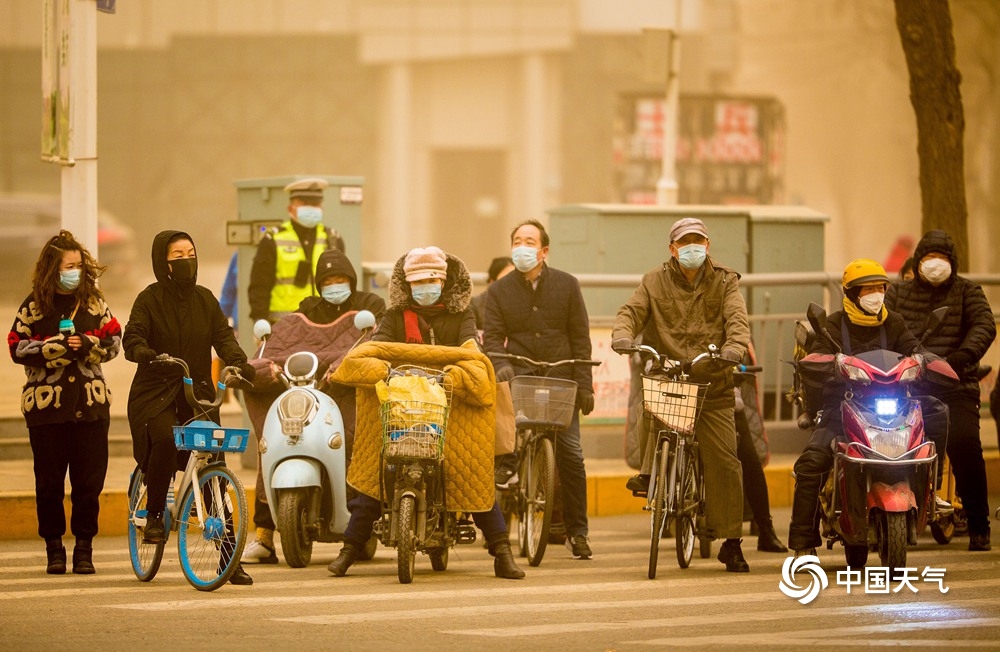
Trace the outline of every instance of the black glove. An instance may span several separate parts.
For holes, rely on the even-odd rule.
[[[505,365],[495,370],[496,382],[508,382],[513,379],[515,375],[513,367],[509,365]]]
[[[237,366],[240,374],[245,381],[252,381],[256,376],[256,370],[249,362],[245,362],[238,365]]]
[[[617,338],[612,340],[611,347],[614,352],[619,353],[625,353],[636,346],[631,338]]]
[[[138,364],[147,364],[151,362],[156,358],[157,354],[155,351],[147,347],[143,347],[135,350],[134,354],[135,360]]]
[[[731,362],[740,363],[742,360],[741,356],[733,349],[725,349],[720,353],[720,357]]]
[[[961,376],[973,361],[972,356],[963,350],[959,349],[947,355],[946,360],[953,369],[957,373]]]
[[[593,411],[595,404],[595,396],[592,391],[585,389],[577,389],[576,406],[579,408],[583,415],[588,415]]]

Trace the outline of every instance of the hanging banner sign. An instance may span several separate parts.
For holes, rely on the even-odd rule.
[[[68,163],[70,159],[71,122],[69,96],[70,82],[69,61],[70,14],[70,0],[43,0],[42,74],[42,108],[41,158],[47,162]]]

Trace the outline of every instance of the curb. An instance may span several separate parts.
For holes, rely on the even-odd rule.
[[[642,513],[645,499],[636,498],[624,486],[632,473],[607,472],[588,474],[588,515],[592,517]],[[37,522],[34,491],[13,491],[0,493],[0,521],[5,525],[0,531],[0,541],[37,538]],[[127,491],[122,488],[104,489],[100,497],[99,536],[125,536],[127,532],[126,514],[128,510]],[[772,507],[784,507],[790,505],[794,486],[791,474],[791,466],[768,466],[765,470]],[[253,482],[243,477],[248,504],[252,506],[255,494]],[[72,511],[68,495],[64,502],[66,513]]]
[[[616,471],[588,473],[588,516],[595,517],[642,513],[645,499],[635,498],[624,486],[633,471],[625,473]],[[37,523],[33,491],[0,492],[0,521],[5,525],[0,531],[0,540],[31,539],[37,537]],[[101,508],[99,520],[100,536],[125,536],[127,532],[126,514],[128,507],[126,489],[105,489],[101,496]],[[791,464],[768,465],[765,470],[771,509],[791,507],[794,487]],[[1000,494],[1000,452],[989,451],[984,455],[990,495]],[[254,483],[242,474],[249,505],[252,505],[255,494]],[[71,506],[68,497],[65,502],[66,514],[70,513]]]

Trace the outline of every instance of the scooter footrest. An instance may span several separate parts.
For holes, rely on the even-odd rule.
[[[459,524],[456,530],[455,540],[457,544],[470,544],[475,543],[477,537],[476,530],[471,524]]]

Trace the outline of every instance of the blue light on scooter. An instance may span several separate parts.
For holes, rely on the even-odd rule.
[[[897,414],[898,410],[898,403],[897,399],[877,399],[875,403],[876,413],[879,416],[893,416]]]

